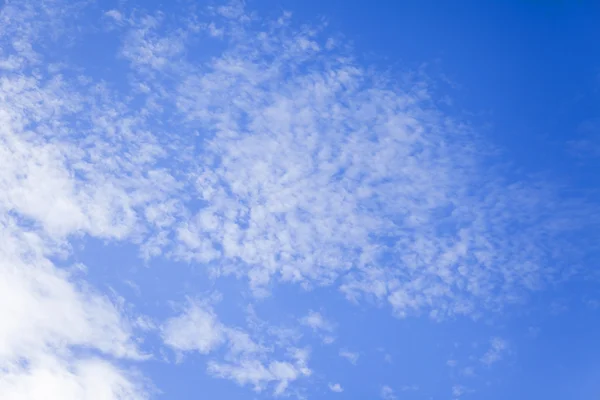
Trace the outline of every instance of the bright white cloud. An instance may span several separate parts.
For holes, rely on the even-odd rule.
[[[0,7],[0,42],[4,52],[0,56],[22,69],[3,73],[0,79],[0,231],[0,390],[4,399],[70,399],[129,400],[146,399],[149,394],[148,385],[142,378],[119,366],[117,359],[141,360],[148,357],[138,349],[134,335],[139,324],[125,313],[119,298],[108,298],[86,283],[81,271],[69,271],[60,263],[71,254],[69,239],[85,235],[109,240],[132,239],[143,231],[139,216],[146,206],[165,199],[164,192],[171,189],[173,182],[168,175],[149,166],[161,152],[151,136],[143,131],[144,119],[122,111],[123,104],[100,86],[89,86],[76,80],[69,81],[51,67],[34,72],[28,68],[41,62],[44,58],[32,48],[67,34],[64,17],[69,15],[67,5],[57,1],[54,5],[26,2],[10,3]]]
[[[163,329],[163,335],[165,344],[175,349],[182,351],[190,351],[194,350],[204,354],[208,354],[223,343],[226,339],[227,332],[224,326],[218,321],[216,316],[210,308],[192,304],[183,314],[167,321]]]
[[[36,400],[53,399],[76,400],[84,399],[97,400],[139,400],[147,398],[149,393],[142,383],[141,377],[130,375],[104,360],[91,358],[72,362],[51,357],[44,360],[37,360],[25,368],[14,368],[4,371],[0,379],[0,392],[3,398],[14,400]]]

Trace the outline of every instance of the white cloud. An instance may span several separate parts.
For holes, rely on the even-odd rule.
[[[142,399],[149,396],[145,380],[120,367],[120,359],[140,360],[146,357],[135,344],[137,331],[153,328],[84,281],[85,275],[64,270],[60,263],[72,254],[71,239],[84,237],[141,244],[140,252],[146,259],[162,256],[216,266],[217,274],[244,276],[255,294],[268,295],[270,285],[283,281],[305,286],[335,285],[352,301],[367,299],[390,305],[398,316],[425,312],[435,318],[458,314],[475,315],[482,309],[497,310],[563,275],[563,260],[576,260],[569,234],[591,218],[585,203],[562,200],[550,185],[532,180],[503,180],[487,147],[469,127],[433,108],[426,79],[395,87],[357,63],[316,28],[292,29],[289,15],[264,24],[265,34],[256,35],[246,23],[253,19],[240,4],[215,8],[215,21],[202,26],[209,40],[223,40],[225,50],[200,66],[185,60],[196,40],[187,40],[199,28],[187,21],[170,28],[160,14],[130,18],[115,9],[107,13],[125,32],[119,55],[130,62],[131,90],[116,91],[110,83],[84,76],[81,68],[46,59],[38,50],[74,39],[82,31],[69,2],[20,2],[3,4],[0,14],[0,161],[0,385],[0,390],[15,399],[70,398]],[[164,324],[162,331],[167,344],[180,352],[196,351],[212,356],[215,348],[225,348],[225,359],[209,361],[209,372],[261,390],[270,384],[279,395],[293,382],[310,374],[307,352],[287,345],[285,357],[273,359],[271,349],[245,331],[223,325],[211,310],[197,304]],[[480,360],[489,365],[499,360],[508,348],[500,338]],[[316,317],[307,322],[314,329],[331,331],[328,321]],[[343,351],[339,354],[355,364],[359,354]],[[95,356],[80,355],[80,348],[91,349]]]
[[[288,387],[290,383],[304,376],[309,376],[311,372],[302,361],[294,363],[289,362],[273,361],[266,364],[254,359],[249,359],[234,363],[227,363],[209,362],[208,371],[215,376],[232,380],[241,385],[252,385],[255,391],[262,391],[267,384],[275,383],[274,395],[280,395],[284,393]]]
[[[359,357],[359,354],[354,352],[349,351],[346,349],[341,349],[339,352],[340,357],[347,359],[351,364],[356,365],[358,361]]]
[[[113,9],[113,10],[106,11],[104,15],[112,19],[117,22],[122,22],[124,17],[123,16],[119,11]]]
[[[211,354],[221,346],[225,346],[227,350],[223,360],[211,359],[208,363],[208,372],[214,376],[231,380],[240,385],[251,385],[255,391],[262,391],[269,385],[273,385],[273,391],[275,395],[283,394],[291,383],[312,373],[307,364],[309,355],[306,350],[292,347],[287,348],[287,361],[272,360],[272,349],[254,341],[247,332],[240,329],[226,326],[219,321],[210,305],[196,302],[191,302],[183,313],[166,321],[163,328],[164,343],[179,352],[197,351],[203,354]]]
[[[13,111],[15,105],[4,103],[0,133],[0,156],[5,163],[0,174],[0,313],[3,317],[0,327],[0,392],[10,399],[45,399],[50,397],[68,399],[92,398],[119,399],[141,399],[147,397],[144,383],[104,359],[73,355],[76,348],[85,347],[119,358],[144,359],[135,345],[132,336],[132,325],[113,302],[98,293],[77,277],[54,264],[50,258],[67,254],[69,249],[64,237],[86,230],[105,236],[120,236],[123,230],[109,208],[103,208],[104,204],[88,202],[87,207],[98,207],[94,210],[83,208],[73,191],[73,180],[56,153],[57,145],[42,145],[28,142]],[[89,223],[99,215],[108,216],[118,225]],[[4,88],[10,87],[9,79],[4,78]]]
[[[490,347],[488,351],[481,357],[481,362],[489,366],[501,360],[509,347],[508,342],[500,337],[495,337],[490,340]]]
[[[305,317],[301,318],[300,322],[304,325],[309,327],[315,331],[324,331],[329,332],[333,331],[334,327],[332,323],[325,318],[321,313],[317,312],[311,310]]]
[[[319,335],[323,344],[329,345],[335,342],[336,338],[332,334],[335,329],[335,324],[326,318],[319,312],[314,311],[310,310],[306,316],[300,318],[300,323],[305,326],[311,328],[313,332]]]
[[[274,385],[273,395],[280,395],[287,391],[289,384],[303,377],[311,376],[312,372],[307,366],[308,354],[307,350],[297,349],[291,349],[288,354],[292,359],[289,361],[261,361],[260,357],[247,357],[237,358],[231,362],[224,362],[210,361],[208,365],[208,371],[215,376],[232,380],[241,385],[250,385],[258,392],[262,391],[268,383]]]
[[[322,338],[323,345],[324,344],[329,345],[335,342],[336,338],[332,336],[327,335]]]
[[[204,66],[189,64],[180,54],[187,45],[187,34],[172,28],[138,27],[123,46],[141,80],[167,69],[176,94],[156,88],[160,101],[175,106],[186,130],[201,132],[204,140],[197,150],[206,164],[195,165],[195,194],[205,205],[177,227],[178,244],[171,254],[178,258],[205,263],[219,262],[219,273],[245,276],[256,295],[268,295],[269,286],[279,281],[293,281],[306,287],[335,284],[351,300],[371,299],[391,306],[398,317],[425,312],[437,319],[459,314],[474,316],[486,309],[497,309],[521,300],[527,293],[559,278],[573,246],[561,246],[569,232],[586,224],[582,202],[561,200],[551,185],[533,180],[504,180],[493,151],[467,124],[443,114],[432,105],[427,79],[411,81],[403,86],[392,86],[379,76],[357,65],[350,57],[343,57],[341,49],[325,45],[329,39],[316,28],[293,29],[287,17],[275,22],[266,22],[265,35],[255,35],[243,21],[255,19],[238,6],[216,14],[212,23],[225,29],[220,36],[229,46]],[[556,251],[548,252],[547,241],[554,242]],[[163,51],[174,40],[173,54]]]
[[[84,79],[71,81],[61,75],[62,67],[33,70],[27,68],[41,63],[43,56],[33,51],[34,47],[42,49],[53,40],[68,39],[70,25],[64,20],[71,15],[68,4],[57,1],[52,4],[23,2],[6,4],[0,10],[0,47],[19,70],[3,73],[0,80],[0,235],[0,391],[6,399],[79,399],[136,400],[149,398],[149,384],[140,376],[120,366],[120,359],[142,360],[148,357],[137,346],[137,330],[149,328],[140,318],[127,315],[121,299],[104,296],[85,281],[85,270],[63,268],[71,253],[70,239],[86,235],[106,240],[135,239],[145,228],[138,216],[147,205],[165,200],[164,194],[174,187],[169,175],[150,166],[161,153],[152,136],[144,132],[145,119],[123,111],[124,104],[100,86],[87,86]]]
[[[165,344],[180,351],[190,351],[194,350],[204,354],[208,354],[225,342],[227,332],[225,328],[218,320],[215,314],[210,308],[201,306],[196,304],[191,304],[184,314],[168,320],[163,328],[163,336]]]
[[[130,376],[113,365],[103,360],[93,358],[71,362],[51,357],[44,360],[37,360],[26,368],[11,368],[3,372],[0,378],[0,392],[4,398],[12,400],[36,400],[53,399],[76,400],[82,399],[105,400],[119,399],[126,400],[140,400],[146,398],[149,393],[140,383],[139,377]]]
[[[394,400],[398,398],[395,394],[394,390],[390,387],[386,385],[384,385],[381,389],[380,394],[381,398],[385,400]]]
[[[329,383],[329,389],[333,392],[339,393],[343,392],[343,390],[342,386],[338,383],[332,384],[334,383]]]
[[[184,31],[176,31],[168,36],[161,36],[156,34],[156,28],[160,26],[162,22],[162,14],[156,15],[147,15],[140,19],[132,21],[133,28],[128,31],[127,38],[122,49],[122,56],[129,60],[136,67],[145,71],[160,70],[168,70],[171,58],[180,56],[184,50],[184,45],[185,35]]]

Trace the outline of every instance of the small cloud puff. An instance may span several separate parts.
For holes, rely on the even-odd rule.
[[[304,325],[310,327],[314,331],[323,331],[330,332],[334,330],[334,325],[324,317],[321,313],[310,310],[308,314],[299,321]]]
[[[330,383],[329,385],[329,389],[333,392],[339,393],[343,392],[343,388],[342,387],[339,383],[335,383],[335,384]]]

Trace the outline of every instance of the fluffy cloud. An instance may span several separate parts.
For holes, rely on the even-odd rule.
[[[301,323],[309,327],[315,331],[323,331],[330,332],[334,329],[333,324],[324,317],[321,313],[317,312],[311,310],[307,315],[300,320]]]
[[[165,199],[163,190],[174,182],[162,171],[144,168],[162,151],[153,142],[153,136],[142,131],[143,119],[123,116],[122,104],[101,87],[65,79],[50,66],[46,72],[38,68],[43,59],[32,47],[43,48],[47,40],[65,35],[63,18],[56,14],[64,4],[59,2],[39,4],[6,4],[0,10],[3,66],[12,65],[0,78],[0,218],[0,309],[2,316],[0,327],[0,391],[6,399],[146,399],[150,391],[145,381],[116,360],[141,360],[148,357],[137,348],[134,329],[135,324],[120,305],[120,299],[106,297],[86,283],[82,274],[67,268],[71,251],[70,239],[86,235],[107,240],[133,239],[145,228],[140,222],[145,207]],[[132,135],[132,130],[139,132],[140,136]],[[127,154],[127,149],[139,151]]]
[[[51,357],[43,361],[37,360],[25,368],[10,368],[3,372],[0,382],[0,391],[4,398],[15,400],[57,399],[74,400],[82,399],[105,400],[121,399],[126,400],[137,400],[147,398],[147,392],[140,377],[126,372],[103,360],[91,358],[72,362]]]
[[[306,350],[292,347],[285,349],[287,354],[287,361],[274,360],[272,356],[273,349],[255,342],[248,333],[240,329],[226,326],[218,320],[210,305],[192,302],[181,315],[168,319],[163,328],[164,343],[179,352],[197,351],[203,354],[210,354],[222,346],[227,347],[223,360],[211,359],[208,364],[208,372],[214,376],[232,380],[241,385],[251,385],[255,391],[262,391],[267,385],[272,385],[274,395],[283,394],[291,383],[303,377],[310,376],[311,372],[307,365],[309,355]]]
[[[343,390],[342,386],[338,383],[332,384],[334,383],[331,383],[328,385],[330,390],[333,392],[339,393],[343,392]]]
[[[191,305],[185,313],[177,317],[168,320],[163,330],[165,344],[180,351],[189,351],[194,350],[203,354],[207,354],[222,344],[225,340],[226,330],[218,320],[212,309],[205,308],[195,305]]]

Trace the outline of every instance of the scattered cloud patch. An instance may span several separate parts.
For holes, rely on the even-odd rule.
[[[459,398],[463,396],[464,394],[468,393],[468,389],[465,387],[461,385],[454,385],[452,388],[452,396],[455,398]]]
[[[300,320],[302,324],[309,327],[314,331],[321,331],[330,332],[334,330],[334,325],[324,317],[321,313],[310,310],[308,314]]]
[[[246,332],[238,328],[226,326],[219,321],[210,305],[197,302],[190,302],[185,311],[181,314],[166,321],[163,328],[164,343],[176,351],[181,353],[193,351],[210,355],[221,347],[226,348],[223,360],[218,360],[213,356],[208,363],[207,371],[214,376],[231,380],[242,386],[248,385],[258,392],[263,391],[268,385],[273,386],[273,394],[278,395],[283,394],[291,383],[303,377],[309,376],[312,372],[307,365],[309,354],[307,350],[298,348],[290,347],[286,349],[287,358],[284,362],[272,357],[273,349],[268,346],[258,343]]]
[[[356,365],[357,365],[358,361],[360,355],[358,353],[352,352],[346,349],[341,349],[339,352],[339,356],[348,360],[351,364]]]
[[[390,387],[386,385],[383,385],[380,391],[380,397],[384,400],[394,400],[398,398],[395,394],[394,390]]]
[[[503,339],[498,337],[493,337],[490,342],[490,347],[488,351],[484,354],[480,360],[485,365],[489,366],[501,360],[504,356],[504,355],[508,350],[509,346],[507,341]]]
[[[339,383],[335,383],[335,384],[330,383],[329,385],[329,389],[333,392],[339,393],[343,392],[343,388],[342,387]]]

